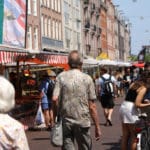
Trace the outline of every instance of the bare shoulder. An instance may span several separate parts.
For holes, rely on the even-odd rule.
[[[145,93],[147,89],[146,88],[145,86],[142,86],[138,88],[137,91],[139,93]]]

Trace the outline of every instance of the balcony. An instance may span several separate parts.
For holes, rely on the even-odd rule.
[[[92,31],[96,31],[96,25],[91,25],[91,29]]]
[[[102,31],[100,27],[98,27],[97,30],[97,35],[100,36],[101,32]]]
[[[107,12],[108,7],[107,7],[106,3],[105,3],[101,1],[100,3],[100,7],[104,8]]]
[[[96,10],[96,7],[94,3],[91,3],[91,14],[95,12],[94,11]]]
[[[84,9],[88,8],[89,2],[89,0],[84,0],[83,5]]]
[[[100,8],[97,7],[96,10],[96,17],[99,17],[100,15]]]
[[[96,30],[96,25],[91,25],[91,32],[90,32],[92,35],[95,34]]]
[[[91,22],[87,21],[86,20],[84,28],[86,32],[87,31],[90,29],[90,23]]]
[[[89,55],[91,50],[91,45],[89,44],[84,45],[86,46],[86,55]]]
[[[89,4],[89,0],[83,0],[84,4]]]

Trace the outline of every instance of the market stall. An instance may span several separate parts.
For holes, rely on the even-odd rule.
[[[0,70],[1,75],[3,75],[14,85],[16,93],[16,106],[14,110],[11,113],[14,117],[18,119],[20,118],[24,118],[24,116],[28,116],[35,114],[37,110],[38,105],[40,98],[39,90],[39,85],[42,78],[44,72],[49,69],[50,70],[54,70],[57,75],[60,71],[69,69],[68,68],[68,63],[67,65],[68,58],[68,54],[67,53],[55,52],[43,52],[45,51],[34,53],[30,53],[29,51],[20,49],[16,50],[10,47],[6,48],[0,47]]]

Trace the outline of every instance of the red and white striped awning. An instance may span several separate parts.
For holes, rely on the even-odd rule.
[[[0,51],[0,64],[10,64],[16,62],[19,57],[26,56],[27,54],[27,52],[21,52],[15,51],[17,52],[13,51]]]
[[[66,69],[68,68],[68,56],[67,54],[55,53],[44,52],[36,53],[30,53],[29,51],[25,50],[15,50],[17,51],[13,50],[1,50],[3,48],[0,48],[0,60],[0,64],[5,65],[9,65],[17,62],[18,59],[18,61],[29,62],[39,64],[47,64],[53,66],[58,66],[62,67]]]

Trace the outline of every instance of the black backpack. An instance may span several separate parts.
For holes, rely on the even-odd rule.
[[[48,84],[48,86],[46,94],[48,98],[48,99],[52,99],[53,92],[54,88],[54,83],[51,81],[49,81]]]
[[[105,79],[102,75],[101,79],[102,78],[104,86],[103,87],[103,91],[105,95],[109,95],[113,96],[114,94],[114,85],[112,81],[111,80],[111,76],[107,79]]]

